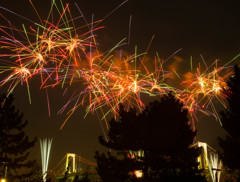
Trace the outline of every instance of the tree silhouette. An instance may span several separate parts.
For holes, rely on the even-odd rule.
[[[30,169],[36,162],[33,160],[28,160],[29,153],[28,150],[35,145],[36,139],[29,141],[28,137],[23,130],[28,123],[28,121],[23,121],[23,113],[20,113],[19,110],[16,110],[13,104],[14,99],[12,94],[8,97],[3,93],[0,97],[0,162],[0,166],[4,169],[4,173],[7,172],[7,177],[11,182],[15,179],[22,179],[30,175],[32,171],[26,172],[26,169]],[[6,174],[1,174],[1,177]],[[25,170],[19,171],[24,168]]]
[[[81,174],[76,174],[74,178],[73,182],[90,182],[91,181],[89,177],[90,175],[89,168],[87,167],[85,172],[84,173],[80,175]]]
[[[188,110],[183,109],[183,104],[171,94],[162,97],[160,101],[154,101],[140,113],[138,113],[133,109],[126,112],[121,104],[119,110],[119,120],[112,119],[110,122],[110,128],[108,134],[109,139],[107,142],[102,136],[98,137],[101,144],[115,151],[116,151],[116,157],[109,153],[108,155],[96,153],[95,158],[97,159],[98,165],[97,170],[103,181],[128,181],[168,181],[181,179],[185,181],[204,181],[204,177],[199,175],[198,164],[196,160],[200,153],[200,149],[191,147],[197,131],[192,131],[188,119]],[[138,179],[132,174],[138,170],[142,171],[143,177]]]
[[[231,169],[240,169],[240,160],[239,156],[240,152],[240,131],[239,133],[240,125],[240,111],[239,107],[240,99],[240,70],[237,65],[235,65],[234,70],[234,75],[228,80],[227,84],[229,88],[226,92],[227,99],[228,103],[228,105],[226,109],[220,113],[221,115],[222,125],[225,130],[226,130],[227,134],[226,138],[219,138],[219,144],[223,151],[222,159],[224,164],[225,165]],[[240,174],[239,172],[239,176],[240,178]]]

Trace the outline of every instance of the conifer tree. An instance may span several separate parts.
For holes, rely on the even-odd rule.
[[[234,70],[234,75],[230,78],[228,82],[227,81],[228,89],[224,92],[226,92],[226,96],[228,103],[228,105],[226,109],[220,113],[221,115],[222,126],[225,130],[227,132],[227,136],[224,138],[219,138],[219,144],[223,151],[222,159],[224,164],[225,165],[229,168],[235,170],[233,169],[238,169],[238,172],[240,169],[240,156],[239,158],[240,150],[240,109],[239,105],[240,101],[240,70],[237,65],[235,65]],[[239,177],[240,177],[240,173],[239,172]]]
[[[1,94],[0,97],[0,163],[0,167],[5,171],[1,173],[2,177],[6,174],[8,181],[15,181],[17,180],[22,181],[22,179],[30,175],[31,169],[28,173],[25,169],[29,168],[35,164],[35,160],[28,160],[29,154],[28,150],[33,147],[37,139],[29,140],[28,136],[25,135],[24,129],[28,123],[28,120],[24,121],[23,117],[23,113],[16,109],[13,103],[14,100],[13,95],[9,95],[7,98],[5,94]]]
[[[181,180],[186,181],[203,181],[205,180],[204,176],[201,176],[198,168],[198,164],[196,160],[200,153],[200,148],[189,147],[193,144],[194,137],[196,136],[196,131],[192,131],[188,119],[188,111],[183,108],[183,104],[171,94],[162,97],[160,101],[154,101],[140,113],[137,113],[133,108],[129,111],[125,111],[123,106],[120,106],[119,118],[118,120],[112,119],[110,122],[110,127],[108,135],[109,139],[107,142],[103,137],[99,138],[100,143],[116,152],[117,155],[110,154],[107,156],[103,154],[101,155],[97,152],[95,156],[98,163],[98,172],[104,181],[116,180],[114,177],[121,181],[177,181]],[[143,177],[138,179],[132,174],[138,170],[143,172]],[[105,180],[104,177],[108,177],[112,175],[112,179]],[[124,179],[119,179],[119,177],[124,177]],[[127,158],[126,156],[132,156]]]

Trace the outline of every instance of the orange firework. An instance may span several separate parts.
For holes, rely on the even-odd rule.
[[[137,47],[134,54],[116,56],[117,48],[125,43],[125,38],[108,51],[101,53],[94,35],[96,30],[103,28],[95,26],[101,21],[88,23],[76,28],[78,17],[73,18],[68,4],[61,8],[57,7],[56,3],[53,2],[47,20],[42,20],[35,7],[33,6],[39,18],[40,23],[33,22],[33,25],[27,28],[23,25],[23,30],[17,28],[8,20],[2,15],[0,15],[10,26],[0,26],[0,31],[5,35],[0,38],[0,49],[7,53],[0,54],[0,72],[5,78],[0,82],[0,86],[10,83],[8,91],[11,94],[19,83],[27,85],[30,102],[29,79],[36,76],[41,77],[41,83],[40,87],[42,89],[59,85],[63,88],[72,86],[73,83],[78,86],[65,106],[58,112],[62,112],[72,103],[74,103],[68,113],[68,119],[80,105],[86,105],[86,114],[99,110],[107,109],[103,112],[103,119],[110,113],[117,114],[119,103],[124,104],[127,108],[136,107],[140,112],[145,106],[142,96],[143,94],[151,96],[161,96],[170,92],[174,92],[179,100],[183,102],[185,106],[189,111],[192,118],[196,118],[196,112],[200,111],[208,115],[213,115],[217,120],[219,118],[212,100],[217,100],[225,107],[225,96],[223,92],[226,87],[226,80],[233,72],[224,73],[227,67],[218,67],[217,62],[206,68],[201,73],[200,64],[195,73],[188,72],[185,76],[186,80],[180,83],[186,88],[182,90],[174,88],[167,83],[166,79],[175,79],[175,75],[179,76],[176,71],[176,65],[183,61],[178,57],[177,63],[169,66],[170,71],[163,68],[165,63],[157,54],[154,60],[146,56],[152,40],[151,40],[146,52],[142,54],[137,54]],[[53,15],[53,8],[56,8],[58,15],[51,18],[58,21],[51,21],[50,15]],[[18,15],[20,17],[31,22],[31,20]],[[15,37],[21,37],[22,42]],[[81,16],[85,20],[81,12]]]

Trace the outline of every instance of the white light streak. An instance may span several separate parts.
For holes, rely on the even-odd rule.
[[[42,160],[42,167],[43,181],[46,182],[47,172],[48,165],[50,153],[52,142],[53,138],[47,138],[43,139],[40,139],[41,156]]]

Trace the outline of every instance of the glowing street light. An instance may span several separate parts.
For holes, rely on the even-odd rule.
[[[7,179],[3,178],[2,177],[1,182],[6,182],[6,180]]]

